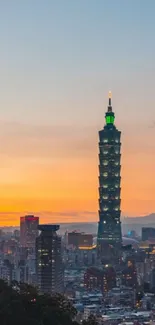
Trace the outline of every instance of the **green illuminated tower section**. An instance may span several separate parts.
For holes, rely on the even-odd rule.
[[[114,123],[115,119],[115,115],[112,110],[111,99],[111,93],[109,93],[109,101],[107,111],[105,114],[105,119],[106,123],[103,129],[99,133],[99,213],[98,234],[98,238],[97,242],[98,246],[98,252],[102,255],[107,255],[104,253],[108,252],[108,247],[115,248],[120,248],[122,243],[121,226],[120,218],[121,212],[120,208],[121,200],[121,186],[120,188],[121,176],[120,174],[121,170],[121,133],[116,127]]]

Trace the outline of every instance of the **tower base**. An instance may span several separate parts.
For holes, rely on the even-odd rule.
[[[112,244],[105,241],[100,241],[99,243],[98,241],[97,250],[98,260],[100,260],[101,264],[108,265],[108,264],[115,265],[120,263],[122,253],[121,248],[121,244]]]

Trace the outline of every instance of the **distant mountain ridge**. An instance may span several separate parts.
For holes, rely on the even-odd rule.
[[[122,223],[125,224],[132,224],[130,223],[135,224],[154,224],[155,226],[155,213],[153,213],[148,215],[137,217],[126,217],[122,218]]]
[[[127,234],[130,230],[135,230],[138,235],[141,236],[142,227],[154,227],[155,229],[155,213],[153,213],[148,215],[137,217],[123,217],[121,218],[122,224],[122,233],[123,235]],[[88,233],[96,234],[97,236],[98,226],[98,222],[86,222],[80,223],[76,222],[78,223],[60,223],[60,234],[64,234],[67,230],[68,232],[73,231],[80,231]],[[2,229],[9,232],[14,230],[15,229],[19,229],[19,225],[18,227],[0,227]]]

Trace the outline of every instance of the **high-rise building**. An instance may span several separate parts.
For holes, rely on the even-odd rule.
[[[41,232],[36,241],[36,266],[37,282],[39,290],[43,293],[47,293],[51,294],[55,292],[59,293],[63,292],[63,280],[64,282],[63,273],[62,255],[61,250],[61,238],[58,236],[57,231],[59,229],[59,225],[40,225],[38,228]]]
[[[121,212],[120,207],[121,199],[120,195],[121,193],[121,189],[120,184],[121,178],[120,174],[121,170],[121,166],[120,162],[121,156],[121,133],[116,127],[114,123],[115,117],[113,110],[112,112],[111,97],[111,93],[109,93],[109,102],[107,111],[105,115],[105,119],[106,123],[103,129],[99,133],[99,213],[98,236],[98,251],[101,256],[108,254],[109,247],[115,250],[121,247],[122,238],[121,231],[121,225],[120,218]]]
[[[113,267],[107,265],[106,267],[101,269],[96,267],[92,267],[87,269],[84,275],[84,285],[87,290],[96,290],[96,289],[100,290],[104,293],[110,290],[114,287],[116,286],[116,275],[115,271]]]
[[[151,227],[142,227],[142,241],[146,241],[148,240],[152,241],[151,240],[155,241],[155,228]]]
[[[21,217],[20,220],[20,245],[23,247],[35,249],[35,246],[36,238],[38,235],[38,229],[39,221],[39,217],[31,215],[26,215],[28,216]]]
[[[151,274],[150,281],[150,286],[151,290],[154,290],[155,292],[155,267],[151,272],[150,276]]]
[[[126,266],[122,272],[122,285],[124,285],[128,287],[136,288],[137,286],[137,279],[136,264],[134,258],[130,258],[130,256],[127,260],[127,264]]]
[[[70,245],[77,248],[82,247],[92,247],[93,245],[93,235],[91,234],[82,233],[74,231],[69,233],[68,234],[68,245]]]

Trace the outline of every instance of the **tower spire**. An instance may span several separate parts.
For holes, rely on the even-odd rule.
[[[112,102],[111,104],[112,99],[112,95],[111,91],[109,91],[108,96],[108,104],[107,111],[105,115],[106,120],[106,124],[110,124],[110,125],[114,124],[114,122],[115,116],[113,111],[112,110]]]
[[[109,107],[111,107],[112,92],[110,90],[108,94],[109,102]]]

